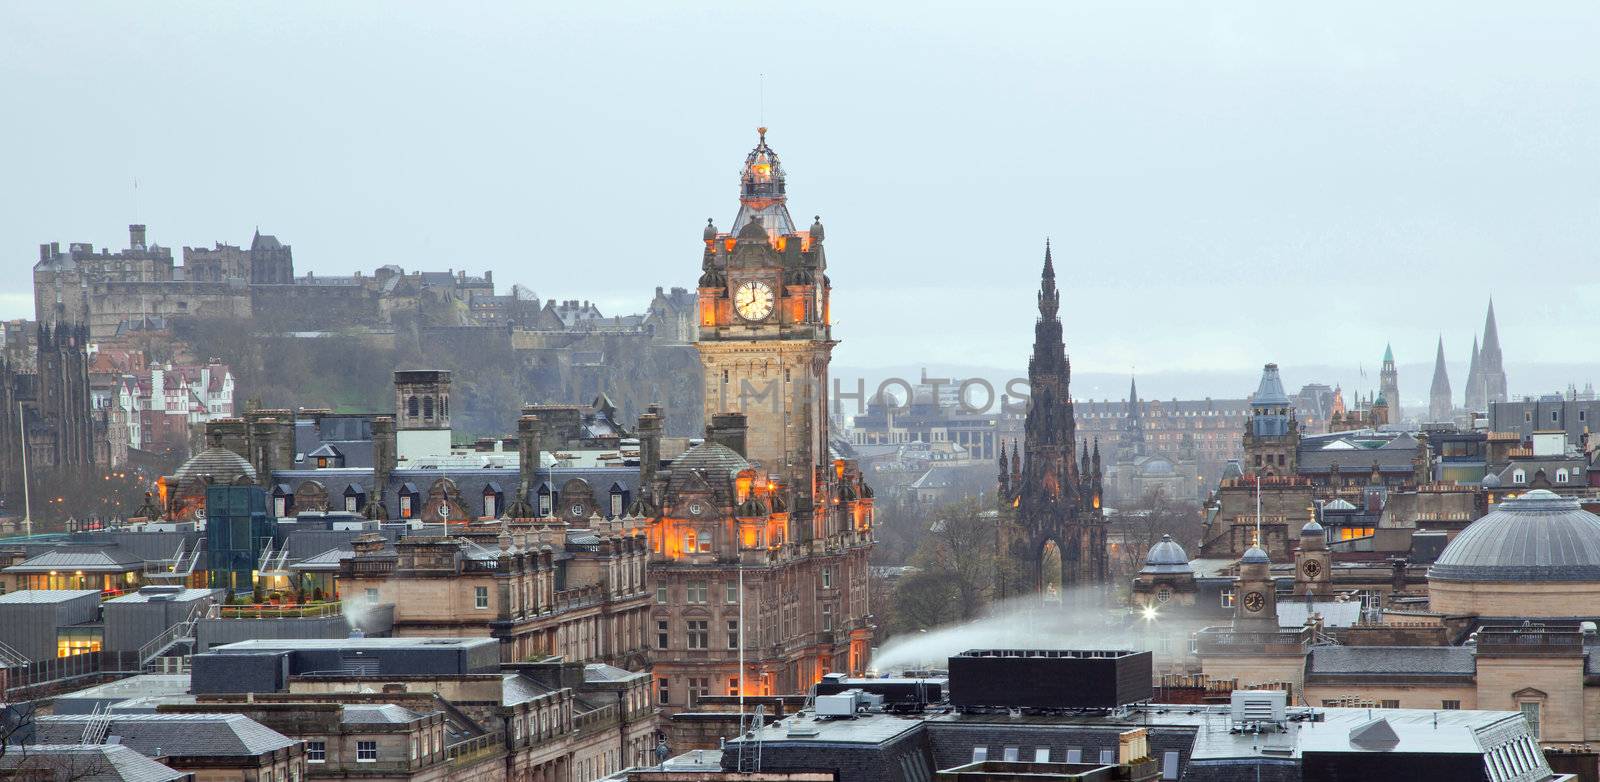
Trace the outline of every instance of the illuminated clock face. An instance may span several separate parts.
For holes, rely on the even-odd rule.
[[[1261,592],[1252,591],[1246,594],[1243,600],[1243,604],[1247,611],[1254,612],[1258,612],[1262,610],[1265,604],[1265,599]]]
[[[757,281],[747,281],[735,290],[734,303],[737,313],[746,320],[754,322],[766,319],[772,312],[774,305],[774,294],[771,288],[765,283]]]
[[[1322,568],[1320,562],[1316,560],[1307,560],[1302,567],[1303,571],[1308,578],[1316,578],[1320,573]]]

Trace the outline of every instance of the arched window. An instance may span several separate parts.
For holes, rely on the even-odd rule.
[[[684,549],[685,553],[692,553],[696,551],[697,537],[695,530],[690,529],[685,531],[684,536]]]
[[[412,396],[407,399],[407,415],[414,417],[419,415],[419,403],[417,397]]]
[[[430,419],[434,417],[434,401],[432,397],[425,397],[423,400],[423,417],[426,419]]]

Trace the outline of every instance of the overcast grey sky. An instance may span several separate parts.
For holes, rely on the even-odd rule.
[[[1054,240],[1070,351],[1080,371],[1252,370],[1265,361],[1372,368],[1389,338],[1402,361],[1429,362],[1439,332],[1460,364],[1493,292],[1510,361],[1593,362],[1592,311],[1600,285],[1600,2],[1082,3],[912,3],[252,4],[8,3],[0,6],[0,272],[0,317],[29,316],[28,273],[41,241],[125,246],[127,222],[148,222],[152,241],[174,246],[247,241],[255,225],[293,244],[298,269],[331,274],[388,264],[492,271],[503,287],[522,281],[544,297],[597,299],[608,313],[640,310],[655,285],[694,285],[705,217],[726,228],[736,209],[736,172],[763,118],[788,171],[792,210],[802,225],[819,212],[827,226],[841,365],[929,363],[1021,367],[1031,340],[1032,300],[1044,236]]]

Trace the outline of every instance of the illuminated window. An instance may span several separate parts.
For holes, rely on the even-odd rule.
[[[68,657],[88,653],[98,652],[102,650],[102,629],[97,627],[75,627],[58,629],[57,638],[58,646],[57,657]]]
[[[1231,608],[1235,606],[1236,600],[1236,588],[1232,587],[1225,587],[1220,594],[1220,605],[1224,608]]]

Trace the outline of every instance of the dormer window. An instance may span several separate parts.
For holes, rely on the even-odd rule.
[[[617,483],[613,483],[609,491],[609,515],[613,518],[619,517],[623,515],[625,500],[625,493],[623,488]]]
[[[363,502],[365,493],[358,484],[349,484],[343,493],[343,498],[344,510],[352,513],[359,512]]]
[[[1525,471],[1522,469],[1516,469],[1513,474],[1513,483],[1518,484],[1525,484],[1527,479]]]
[[[544,517],[551,515],[552,505],[552,493],[547,485],[542,485],[538,491],[538,512],[539,516]]]
[[[487,519],[497,518],[502,509],[503,501],[503,493],[498,483],[490,482],[485,485],[482,494],[483,517]]]
[[[399,494],[399,510],[401,519],[411,519],[419,514],[421,506],[421,500],[420,493],[415,485],[409,482],[402,485]]]

